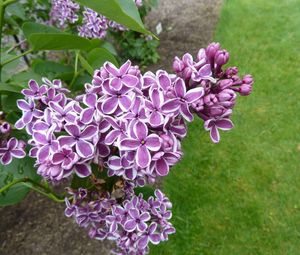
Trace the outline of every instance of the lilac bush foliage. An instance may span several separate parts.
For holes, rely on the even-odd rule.
[[[73,99],[68,96],[69,92],[59,80],[50,81],[44,77],[43,84],[39,85],[33,80],[29,81],[29,88],[22,91],[26,99],[17,100],[18,107],[22,110],[22,116],[14,126],[19,129],[25,128],[31,138],[28,143],[32,146],[28,156],[35,158],[38,173],[50,182],[58,182],[76,175],[80,178],[89,177],[95,184],[92,190],[71,190],[73,197],[72,202],[66,201],[67,207],[66,216],[74,216],[78,225],[89,228],[90,237],[101,240],[106,239],[115,240],[122,254],[147,254],[149,242],[156,244],[167,239],[169,234],[174,233],[174,229],[169,221],[171,217],[171,202],[157,189],[155,196],[146,200],[134,194],[134,188],[154,183],[157,177],[168,175],[170,168],[182,158],[181,140],[187,135],[186,122],[194,121],[194,115],[200,117],[204,122],[204,128],[210,132],[211,140],[216,143],[220,140],[219,130],[228,130],[234,127],[230,119],[238,92],[242,96],[250,95],[254,79],[249,74],[240,79],[237,67],[222,67],[228,62],[229,56],[228,52],[221,49],[219,43],[212,43],[205,49],[200,49],[195,59],[188,53],[181,58],[176,57],[173,64],[175,75],[159,69],[156,73],[148,72],[142,74],[138,66],[133,66],[129,60],[119,68],[108,62],[95,71],[91,84],[85,84],[85,93]],[[10,140],[0,152],[2,162],[10,156],[23,157],[15,140]],[[113,185],[108,187],[107,179],[115,180]],[[97,177],[101,173],[107,177]]]
[[[50,23],[55,24],[62,28],[66,27],[69,24],[74,24],[79,21],[80,13],[83,17],[81,24],[77,26],[79,36],[90,38],[98,38],[102,39],[106,37],[107,32],[109,28],[113,30],[120,31],[124,31],[128,29],[122,25],[110,20],[104,16],[96,12],[89,8],[84,7],[82,13],[79,5],[75,3],[70,0],[51,0],[52,6],[50,14]],[[141,7],[143,4],[142,0],[133,0],[137,7]]]

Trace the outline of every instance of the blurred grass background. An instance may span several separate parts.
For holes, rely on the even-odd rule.
[[[183,145],[185,154],[183,159],[164,180],[163,189],[173,203],[173,222],[177,230],[176,234],[170,237],[169,241],[156,247],[151,247],[151,254],[194,255],[209,254],[218,255],[280,255],[284,254],[293,255],[300,254],[300,84],[300,0],[225,0],[222,8],[221,15],[215,35],[215,40],[231,53],[230,65],[239,66],[241,74],[250,73],[255,79],[253,94],[248,97],[239,97],[233,116],[235,128],[229,132],[221,132],[221,142],[215,146],[209,139],[209,134],[204,131],[200,119],[189,125],[189,134]]]

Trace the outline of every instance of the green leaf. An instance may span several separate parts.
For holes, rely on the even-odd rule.
[[[114,55],[117,56],[118,54],[114,46],[109,42],[105,41],[101,46],[103,48],[107,50]]]
[[[25,22],[22,27],[23,32],[26,38],[29,39],[29,36],[33,34],[40,33],[62,33],[62,31],[54,27],[49,26],[33,22]]]
[[[106,61],[112,62],[114,65],[118,66],[118,63],[115,57],[107,50],[103,48],[96,48],[89,52],[87,58],[88,63],[90,64],[93,69],[97,69],[101,67]]]
[[[0,165],[0,186],[1,188],[8,184],[14,180],[23,178],[27,177],[35,181],[40,181],[40,176],[36,174],[36,170],[33,165],[35,160],[31,158],[27,157],[23,159],[13,159],[12,163],[6,166]],[[26,195],[29,191],[29,188],[21,184],[18,184],[13,186],[3,194],[4,193],[0,194],[0,206],[12,205],[21,201]]]
[[[75,189],[82,188],[88,188],[92,185],[90,179],[90,177],[81,178],[79,177],[75,174],[72,179],[71,184],[71,188]]]
[[[78,56],[82,66],[90,75],[93,75],[94,71],[94,70],[90,64],[88,62],[83,56],[80,55]]]
[[[35,80],[39,83],[41,83],[42,79],[42,77],[36,73],[31,70],[26,70],[26,71],[18,73],[12,76],[10,80],[14,83],[22,84],[23,85],[27,87],[27,84],[30,79],[34,79]]]
[[[68,49],[69,50],[73,49],[86,50],[90,49],[91,45],[89,40],[85,38],[74,35],[63,33],[38,33],[30,35],[28,40],[34,50],[64,50]]]
[[[17,59],[9,63],[4,66],[3,67],[1,71],[2,81],[3,82],[5,82],[9,80],[15,73],[18,68],[18,67],[20,63],[20,59]],[[4,53],[5,52],[1,53],[1,61],[3,62],[16,56],[16,55]]]
[[[19,99],[24,99],[24,97],[22,94],[13,92],[9,92],[7,91],[6,93],[1,95],[2,110],[6,113],[13,112],[11,111],[15,111],[17,112],[21,110],[17,107],[16,101]]]
[[[28,39],[30,35],[40,33],[44,34],[51,33],[61,33],[63,32],[55,27],[48,26],[41,24],[33,22],[25,22],[22,27],[23,32],[26,38]]]
[[[7,6],[6,8],[6,12],[7,12],[11,15],[15,16],[23,20],[25,20],[26,19],[24,6],[21,4],[17,2]]]
[[[145,28],[143,23],[141,19],[137,8],[133,0],[74,0],[84,6],[88,7],[101,14],[135,31],[147,34],[153,34]]]
[[[37,61],[36,59],[32,65],[34,72],[42,76],[43,77],[48,77],[49,79],[64,78],[68,78],[72,77],[73,73],[73,67],[64,65],[63,64],[51,61],[46,61],[39,59]]]
[[[154,187],[150,186],[146,186],[142,187],[138,187],[134,189],[134,191],[137,196],[141,193],[143,194],[143,198],[146,199],[150,198],[149,197],[154,195],[154,191],[155,191]]]
[[[6,92],[22,93],[21,92],[21,90],[25,88],[23,87],[18,85],[5,83],[0,83],[0,91],[1,93]]]
[[[72,92],[79,91],[83,91],[84,89],[84,84],[89,83],[90,83],[92,78],[91,79],[91,75],[84,73],[85,74],[78,75],[73,85],[72,86]]]
[[[25,36],[31,45],[34,50],[57,50],[74,49],[89,50],[92,46],[91,42],[87,39],[76,35],[66,33],[61,31],[56,28],[49,26],[39,24],[32,22],[25,22],[22,28]]]

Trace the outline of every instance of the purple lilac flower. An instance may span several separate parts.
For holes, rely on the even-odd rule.
[[[90,38],[104,38],[106,35],[108,27],[108,22],[107,18],[102,15],[99,14],[91,9],[85,7],[85,11],[83,13],[83,18],[82,25],[78,27],[79,35],[83,37]]]
[[[10,138],[6,145],[6,146],[0,148],[0,160],[3,165],[7,165],[10,164],[13,158],[13,157],[18,158],[24,158],[26,155],[23,148],[21,146],[20,148],[19,141],[15,138]]]
[[[143,168],[144,168],[150,165],[151,161],[151,156],[150,151],[158,151],[161,145],[161,143],[160,139],[157,134],[152,134],[148,135],[148,130],[147,126],[143,123],[142,122],[138,122],[134,125],[133,132],[134,136],[132,137],[123,139],[120,144],[122,150],[128,151],[132,151],[137,150],[135,158],[137,165]]]
[[[93,138],[96,134],[97,136],[97,129],[96,127],[91,125],[86,127],[82,132],[79,127],[77,125],[71,124],[67,124],[66,126],[65,124],[65,129],[69,135],[67,136],[60,136],[59,139],[60,145],[63,146],[67,145],[67,146],[71,147],[75,146],[76,147],[76,151],[79,156],[83,158],[88,158],[92,156],[94,152],[95,149],[92,143],[90,142],[92,137]]]
[[[53,23],[58,23],[59,26],[64,27],[66,24],[66,22],[75,23],[78,19],[78,17],[77,12],[78,12],[80,8],[79,4],[75,3],[70,0],[52,0],[52,7],[50,13],[51,20],[49,20]]]
[[[151,197],[146,200],[141,196],[135,196],[132,192],[130,198],[124,200],[122,204],[117,204],[116,200],[108,194],[96,195],[93,200],[87,200],[87,196],[83,197],[77,196],[78,192],[72,192],[72,202],[66,198],[66,208],[65,213],[67,217],[73,217],[78,225],[88,229],[90,237],[100,240],[107,238],[115,241],[117,245],[117,249],[115,254],[148,254],[149,250],[149,242],[155,245],[168,239],[168,235],[175,233],[175,230],[170,222],[171,214],[167,208],[171,208],[171,204],[161,191],[155,190],[155,197]],[[84,190],[86,195],[89,192]]]
[[[188,121],[192,121],[193,120],[193,116],[189,109],[189,105],[198,100],[204,95],[204,90],[202,87],[198,87],[190,90],[187,93],[186,88],[186,87],[183,80],[179,78],[175,83],[174,88],[175,94],[175,98],[168,100],[162,107],[163,111],[167,112],[168,113],[173,112],[179,110],[180,114]]]
[[[45,77],[41,86],[31,79],[28,89],[22,90],[26,100],[18,100],[18,106],[22,112],[22,116],[15,125],[16,128],[24,128],[31,137],[28,143],[32,147],[28,155],[36,159],[37,172],[46,180],[56,183],[76,175],[81,178],[89,177],[93,185],[87,190],[69,191],[73,198],[66,200],[66,216],[73,216],[78,225],[88,229],[89,236],[98,240],[108,239],[116,241],[119,254],[147,254],[149,250],[149,242],[155,244],[168,240],[168,236],[176,231],[170,222],[172,216],[170,200],[160,191],[155,190],[155,196],[146,200],[134,194],[135,187],[153,184],[158,176],[166,176],[182,156],[181,142],[187,134],[186,121],[192,121],[195,115],[203,120],[205,130],[210,131],[211,140],[216,143],[220,140],[219,130],[228,130],[234,127],[231,118],[238,94],[248,96],[252,92],[253,78],[249,75],[240,78],[236,67],[223,68],[230,58],[228,52],[220,48],[219,43],[213,43],[205,49],[200,49],[195,59],[188,53],[181,58],[176,57],[173,64],[175,74],[170,74],[163,70],[142,74],[137,66],[132,66],[129,60],[119,68],[108,62],[95,71],[92,81],[84,86],[85,92],[73,99],[67,95],[69,91],[63,87],[60,80],[49,81]],[[9,138],[10,128],[3,124],[0,128],[0,159],[3,164],[9,163],[12,157],[24,157],[24,142]],[[97,177],[100,172],[102,176],[107,174],[107,178],[114,177],[111,181]],[[90,22],[98,23],[96,14]]]

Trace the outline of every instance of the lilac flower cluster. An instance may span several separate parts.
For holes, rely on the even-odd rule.
[[[20,140],[18,140],[14,137],[10,137],[11,127],[9,123],[5,122],[4,122],[0,124],[0,160],[1,164],[6,165],[10,164],[13,158],[23,158],[27,155],[26,154],[24,150],[26,145],[24,141]]]
[[[108,19],[104,16],[99,14],[91,9],[87,8],[86,7],[84,13],[83,11],[83,16],[82,25],[78,27],[79,35],[83,37],[90,38],[103,38],[106,36],[108,28],[109,28],[109,23]]]
[[[140,255],[147,254],[149,250],[149,243],[156,245],[163,241],[168,240],[168,235],[175,233],[175,229],[169,221],[173,215],[170,210],[172,205],[167,197],[158,189],[154,191],[155,197],[149,197],[147,200],[143,199],[142,194],[138,196],[134,195],[124,200],[120,205],[117,200],[108,193],[101,194],[94,192],[92,194],[85,189],[80,189],[72,192],[72,204],[66,198],[66,206],[65,215],[68,217],[73,217],[78,225],[88,229],[90,237],[99,240],[109,239],[115,241],[118,246],[114,254],[122,255],[131,254]]]
[[[109,28],[110,28],[116,31],[124,31],[128,29],[120,24],[114,21],[109,20],[104,16],[96,12],[91,9],[84,7],[83,15],[82,24],[78,26],[78,34],[83,37],[90,38],[99,38],[101,39],[105,37]],[[70,0],[52,0],[52,7],[50,13],[50,23],[57,24],[61,27],[65,27],[69,23],[74,24],[79,20],[79,16],[80,6]],[[138,8],[143,5],[142,0],[133,0]]]
[[[133,66],[129,60],[118,68],[108,61],[94,73],[92,82],[85,84],[85,93],[73,99],[67,96],[68,92],[59,80],[50,81],[44,77],[41,87],[33,80],[29,80],[29,88],[22,91],[26,99],[17,100],[18,107],[22,110],[22,116],[14,126],[19,129],[25,128],[31,138],[28,142],[32,147],[28,155],[36,159],[37,172],[50,182],[57,182],[74,175],[105,184],[105,180],[96,178],[99,169],[116,183],[121,182],[122,188],[117,196],[113,189],[103,186],[93,188],[88,191],[73,192],[74,197],[71,205],[67,199],[67,216],[74,216],[79,226],[90,227],[90,236],[101,240],[107,238],[116,241],[123,254],[146,254],[149,241],[156,244],[167,239],[167,235],[175,231],[168,221],[171,216],[169,200],[159,191],[155,192],[156,197],[145,200],[140,196],[134,196],[134,187],[155,183],[157,176],[167,176],[171,167],[179,161],[182,155],[181,142],[187,133],[186,122],[194,121],[194,114],[204,120],[204,129],[209,130],[212,142],[219,142],[220,136],[219,129],[228,130],[233,127],[230,117],[236,101],[237,93],[245,96],[251,94],[253,79],[249,74],[240,79],[238,75],[238,69],[234,67],[222,68],[228,61],[229,55],[227,51],[220,49],[219,43],[212,43],[205,49],[200,49],[195,62],[191,54],[186,54],[180,59],[176,57],[173,64],[175,74],[170,74],[163,70],[159,70],[155,73],[149,72],[142,74],[138,66]],[[15,153],[16,144],[13,140],[7,147],[11,154]]]
[[[49,16],[51,17],[51,23],[58,23],[59,27],[63,27],[67,24],[65,23],[70,23],[72,24],[78,21],[79,17],[78,17],[77,13],[80,9],[80,8],[79,4],[77,4],[70,0],[51,0],[52,6]]]
[[[180,59],[176,56],[173,63],[173,68],[177,75],[184,80],[187,89],[191,89],[197,87],[202,87],[204,92],[203,96],[199,99],[193,102],[192,109],[199,117],[205,121],[204,126],[206,130],[210,131],[210,136],[213,142],[217,143],[220,139],[219,129],[224,130],[229,130],[233,128],[233,124],[230,118],[234,106],[236,102],[237,93],[243,96],[246,96],[250,94],[252,90],[253,80],[251,75],[245,75],[242,79],[238,75],[238,67],[229,67],[224,70],[221,68],[229,61],[229,54],[226,50],[222,50],[219,43],[211,43],[206,49],[202,49],[198,52],[196,60],[189,54],[187,53]]]

